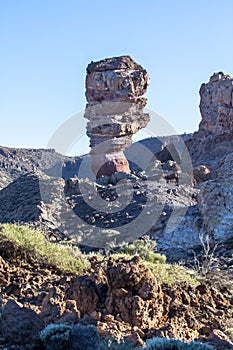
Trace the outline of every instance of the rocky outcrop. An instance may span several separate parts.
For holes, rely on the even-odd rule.
[[[149,76],[145,69],[137,63],[129,56],[121,56],[119,57],[109,58],[96,62],[92,62],[87,66],[86,89],[86,96],[88,103],[94,103],[104,101],[123,101],[127,102],[132,101],[136,101],[146,92],[149,82]]]
[[[114,172],[121,172],[130,173],[129,165],[123,151],[132,144],[132,135],[142,128],[146,126],[149,120],[149,115],[144,113],[143,108],[147,100],[141,97],[146,91],[149,82],[149,78],[146,70],[136,63],[128,56],[121,56],[107,59],[97,62],[89,64],[87,68],[86,87],[86,96],[88,103],[85,113],[85,116],[89,121],[87,125],[87,134],[90,138],[91,153],[92,161],[92,169],[97,178],[103,175],[111,176]]]
[[[233,139],[233,78],[226,74],[220,72],[218,73],[214,73],[210,78],[209,82],[202,85],[200,89],[200,104],[201,120],[198,131],[194,133],[193,137],[187,143],[193,162],[199,165],[209,165],[212,170],[217,166],[217,161],[232,151]]]
[[[67,287],[54,288],[47,294],[42,305],[42,318],[49,314],[54,317],[53,321],[57,323],[64,322],[65,308],[60,308],[61,300],[65,303],[72,304],[76,311],[76,322],[80,318],[91,321],[105,334],[113,334],[118,330],[126,333],[134,330],[139,336],[145,339],[149,330],[157,330],[157,334],[164,335],[168,334],[178,337],[192,339],[192,333],[194,329],[202,335],[202,329],[213,321],[216,327],[224,330],[224,322],[221,318],[224,310],[225,321],[230,320],[232,307],[230,294],[225,293],[225,299],[222,294],[215,289],[208,288],[204,285],[193,287],[181,284],[177,289],[159,284],[153,273],[136,257],[130,259],[121,258],[115,261],[108,258],[106,267],[93,261],[93,269],[90,275],[75,277],[65,283]],[[208,315],[208,321],[205,317],[206,311]],[[73,317],[69,322],[75,322]],[[50,307],[54,304],[54,310]]]
[[[4,263],[3,274],[8,276],[9,280],[5,279],[5,284],[2,290],[4,303],[1,313],[1,344],[8,345],[12,344],[20,346],[25,344],[25,349],[36,349],[39,342],[39,332],[44,326],[52,323],[59,324],[67,322],[73,325],[84,324],[94,324],[103,335],[110,335],[117,339],[127,339],[136,344],[142,344],[148,338],[155,336],[171,337],[189,340],[194,339],[212,339],[214,333],[223,339],[228,340],[224,333],[232,320],[233,305],[231,293],[225,288],[221,291],[203,284],[195,286],[189,285],[185,282],[171,286],[159,283],[155,276],[142,262],[138,256],[130,259],[122,258],[115,260],[109,258],[100,262],[96,256],[92,256],[91,261],[92,267],[88,274],[81,276],[59,276],[53,268],[53,275],[48,266],[44,272],[43,278],[39,278],[43,271],[38,272],[38,263],[31,254],[30,263],[14,260],[10,254]],[[18,269],[20,263],[21,273],[21,287],[17,295],[8,288],[12,280],[18,278]],[[37,283],[36,293],[29,293],[29,289],[33,289]],[[21,303],[13,301],[12,296]]]
[[[85,112],[85,116],[89,121],[87,125],[87,134],[90,138],[92,165],[93,172],[98,177],[103,175],[110,176],[116,172],[121,172],[130,173],[129,164],[124,154],[124,150],[132,144],[132,136],[138,131],[146,126],[149,121],[149,114],[144,113],[142,104],[138,103],[114,101],[106,101],[92,105],[88,105]]]
[[[212,75],[208,83],[202,85],[200,91],[200,109],[202,119],[199,126],[199,130],[186,142],[194,165],[194,177],[199,184],[200,192],[198,196],[198,205],[202,220],[201,232],[210,236],[215,241],[221,242],[225,241],[232,236],[232,227],[233,219],[232,210],[233,188],[232,154],[233,144],[233,78],[226,74],[220,72]]]
[[[230,153],[219,160],[216,167],[214,169],[212,175],[212,179],[200,185],[201,190],[198,196],[198,200],[199,208],[203,218],[203,227],[206,232],[216,240],[219,242],[223,242],[232,237],[233,217],[233,170],[232,166],[233,162],[233,153]]]
[[[24,346],[23,349],[28,350],[34,350],[39,348],[42,344],[39,336],[39,332],[43,329],[44,325],[42,320],[40,318],[34,311],[20,305],[15,301],[11,298],[6,304],[3,309],[1,316],[0,323],[0,336],[3,336],[4,342],[10,345],[18,346],[18,348],[22,348],[19,346]]]
[[[208,83],[206,84],[202,84],[200,91],[200,95],[201,99],[200,104],[200,108],[202,119],[198,129],[201,131],[207,131],[213,133],[223,133],[227,135],[233,133],[233,78],[223,72],[219,72],[212,75]]]

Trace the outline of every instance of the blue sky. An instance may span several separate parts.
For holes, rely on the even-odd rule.
[[[90,1],[72,0],[0,0],[0,43],[1,47],[0,64],[0,114],[1,118],[0,145],[16,147],[45,147],[55,130],[69,117],[85,108],[85,70],[88,63],[102,58],[127,54],[145,67],[149,73],[151,80],[147,95],[149,108],[163,116],[178,132],[190,132],[196,130],[200,121],[198,92],[202,82],[207,82],[212,73],[221,70],[233,76],[233,0],[227,0],[143,0],[107,0]],[[88,141],[84,139],[75,151],[82,154]]]

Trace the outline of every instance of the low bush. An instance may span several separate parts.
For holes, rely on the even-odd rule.
[[[188,343],[180,340],[169,339],[163,338],[156,338],[158,337],[150,339],[146,342],[146,346],[145,350],[215,350],[212,346],[198,342],[194,341]]]
[[[40,332],[40,337],[45,346],[46,350],[58,350],[69,349],[70,345],[70,339],[72,332],[73,331],[72,326],[65,324],[50,324],[44,329]]]
[[[95,326],[91,325],[83,326],[85,325],[77,325],[71,326],[67,324],[51,324],[41,331],[40,336],[41,339],[44,344],[46,350],[108,350],[108,349],[115,350],[132,350],[136,348],[132,345],[124,341],[119,342],[109,337],[106,337],[100,334]]]
[[[143,239],[139,239],[134,241],[135,242],[129,243],[125,242],[120,245],[119,248],[118,252],[124,254],[134,255],[138,255],[144,260],[154,263],[165,263],[166,261],[166,256],[158,253],[155,253],[154,250],[156,246],[156,242],[148,237],[144,237]]]

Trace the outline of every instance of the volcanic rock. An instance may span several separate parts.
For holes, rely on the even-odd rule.
[[[200,108],[202,119],[198,129],[201,131],[208,131],[214,133],[222,133],[229,134],[233,132],[233,78],[226,74],[220,72],[212,75],[209,82],[206,84],[202,84],[200,91],[201,100],[200,103]]]
[[[192,138],[186,142],[189,149],[193,162],[197,165],[209,165],[212,170],[217,166],[217,161],[232,151],[233,139],[233,78],[226,74],[219,72],[212,75],[208,83],[202,85],[200,89],[200,110],[202,119],[199,126],[199,130],[195,132]]]
[[[0,333],[4,336],[5,342],[9,345],[13,345],[24,346],[24,350],[31,350],[40,349],[41,343],[39,336],[39,332],[43,329],[44,325],[42,321],[38,315],[34,311],[27,308],[21,306],[13,300],[9,300],[5,306],[2,313],[0,323]]]
[[[149,120],[149,115],[144,113],[143,109],[147,99],[139,97],[146,92],[149,81],[148,73],[128,56],[123,56],[108,59],[89,64],[87,68],[86,87],[86,96],[88,103],[85,113],[85,116],[89,121],[87,125],[87,134],[90,138],[91,153],[92,161],[92,169],[97,178],[104,175],[109,176],[116,172],[121,172],[130,173],[129,165],[123,151],[132,144],[132,135],[142,128],[146,126]]]
[[[136,100],[145,93],[149,82],[149,77],[147,72],[129,56],[121,56],[119,57],[109,58],[96,62],[92,62],[87,66],[86,89],[86,98],[89,103],[100,102],[105,100],[109,101],[118,100],[123,101]]]
[[[223,242],[231,237],[233,217],[232,212],[233,190],[233,182],[232,161],[233,155],[232,151],[233,147],[233,78],[226,74],[220,72],[212,75],[208,83],[202,85],[200,91],[200,108],[202,120],[201,120],[198,131],[194,133],[193,137],[186,142],[188,148],[194,165],[193,173],[196,180],[199,184],[200,192],[197,198],[199,210],[202,218],[202,223],[201,234],[206,234],[214,239],[214,241]]]

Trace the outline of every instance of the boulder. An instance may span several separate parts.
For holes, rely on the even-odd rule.
[[[39,335],[39,332],[43,329],[44,325],[42,321],[38,315],[32,310],[22,306],[12,299],[8,301],[3,309],[2,315],[0,323],[1,334],[4,337],[5,341],[8,345],[23,346],[25,350],[33,350],[40,349],[41,343]]]

